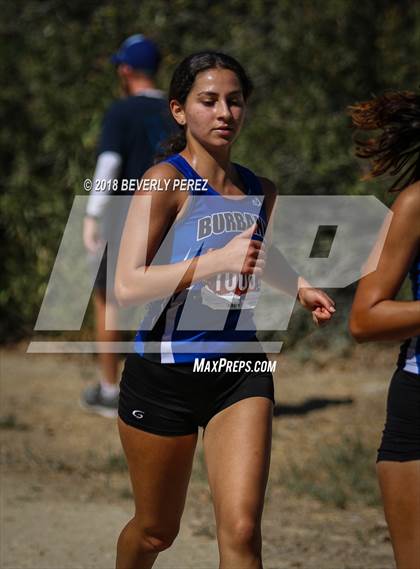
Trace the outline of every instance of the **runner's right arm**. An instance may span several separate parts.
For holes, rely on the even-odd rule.
[[[420,301],[400,301],[395,299],[413,261],[420,249],[420,181],[405,190],[398,197],[392,207],[393,216],[376,270],[372,271],[359,282],[351,312],[350,323],[350,330],[355,339],[361,342],[377,340],[404,340],[410,337],[420,335]]]

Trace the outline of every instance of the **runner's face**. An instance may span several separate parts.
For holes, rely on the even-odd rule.
[[[200,72],[197,76],[183,108],[184,118],[188,134],[196,139],[205,146],[223,147],[231,145],[241,129],[245,113],[245,103],[239,78],[232,70],[215,68]]]

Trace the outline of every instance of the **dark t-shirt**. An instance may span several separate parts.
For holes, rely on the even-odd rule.
[[[111,197],[125,195],[127,199],[111,200],[106,207],[101,220],[101,228],[103,237],[107,244],[106,252],[101,263],[95,284],[96,288],[105,289],[107,285],[113,290],[113,282],[119,247],[119,243],[132,194],[135,190],[136,182],[153,163],[154,158],[159,149],[161,143],[176,131],[176,124],[169,111],[166,98],[162,97],[142,95],[134,95],[115,101],[109,108],[105,115],[97,151],[98,156],[105,152],[116,152],[121,156],[122,162],[118,177],[119,182],[117,191],[112,185]],[[122,184],[122,180],[134,180],[130,191],[125,190]],[[110,266],[107,274],[106,259]]]
[[[120,170],[119,179],[139,179],[152,164],[155,154],[159,151],[159,147],[162,142],[175,132],[175,122],[170,115],[166,98],[136,95],[118,100],[111,105],[105,115],[98,147],[98,155],[106,151],[118,152],[122,159],[122,165]],[[120,192],[112,192],[114,196]]]

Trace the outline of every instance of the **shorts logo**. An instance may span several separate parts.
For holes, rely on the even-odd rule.
[[[132,415],[138,419],[142,419],[144,416],[144,412],[140,410],[134,410],[132,413]]]

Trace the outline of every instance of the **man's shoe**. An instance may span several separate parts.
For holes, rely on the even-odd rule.
[[[94,385],[87,387],[83,392],[80,399],[80,403],[83,409],[96,413],[104,417],[111,418],[117,417],[118,413],[118,402],[119,396],[117,393],[113,398],[105,397],[102,392],[101,385],[102,384],[98,383]]]

